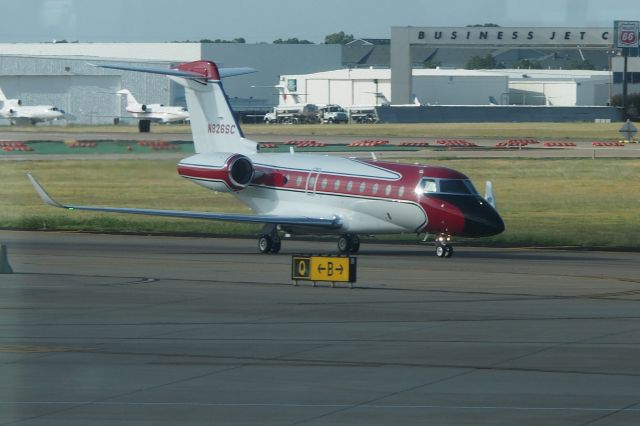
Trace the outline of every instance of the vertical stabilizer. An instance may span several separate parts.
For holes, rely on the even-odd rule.
[[[197,61],[178,65],[176,70],[203,75],[203,79],[196,79],[172,76],[170,78],[185,88],[185,94],[187,105],[190,115],[190,120],[196,153],[227,152],[234,152],[248,154],[257,152],[257,143],[245,139],[241,129],[232,111],[222,85],[220,74],[215,63],[207,61]]]
[[[128,89],[123,89],[116,92],[116,94],[127,96],[126,97],[128,106],[137,105],[139,104],[135,98],[132,94]]]

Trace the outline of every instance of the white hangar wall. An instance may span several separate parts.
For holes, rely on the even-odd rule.
[[[280,84],[287,85],[289,80],[296,80],[297,92],[303,102],[321,104],[338,104],[344,107],[359,105],[374,105],[388,102],[391,98],[391,75],[389,69],[342,69],[333,71],[302,75],[285,75],[280,77]],[[508,78],[504,75],[462,70],[413,69],[414,94],[422,104],[440,104],[485,105],[490,103],[490,98],[498,99],[508,91]],[[279,103],[285,103],[283,99]]]
[[[413,69],[413,94],[424,105],[486,105],[494,102],[503,105],[605,106],[609,100],[611,89],[611,71],[563,70],[471,70],[449,69]],[[348,107],[354,105],[371,105],[384,103],[391,99],[391,82],[389,69],[341,69],[326,72],[298,75],[284,75],[279,78],[279,83],[286,86],[290,80],[295,80],[301,102],[321,104],[333,103]],[[280,103],[285,103],[281,97]]]

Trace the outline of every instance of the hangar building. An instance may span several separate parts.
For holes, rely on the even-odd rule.
[[[20,98],[25,105],[42,104],[55,105],[74,115],[78,124],[112,124],[114,117],[131,118],[125,110],[125,101],[112,93],[123,88],[129,89],[140,103],[160,103],[168,105],[184,105],[184,93],[182,88],[161,75],[102,69],[87,64],[116,63],[136,66],[167,67],[176,63],[203,59],[216,61],[221,67],[254,67],[257,73],[230,78],[224,84],[235,111],[265,111],[277,103],[277,91],[272,87],[283,72],[305,73],[341,67],[341,45],[242,44],[196,43],[18,43],[13,44],[0,44],[0,86],[8,98]]]
[[[487,105],[491,104],[508,105],[587,106],[597,105],[602,106],[606,105],[610,97],[611,72],[605,71],[567,70],[508,70],[420,69],[414,68],[412,72],[413,80],[413,96],[423,105]],[[319,104],[338,104],[344,107],[350,107],[356,105],[378,105],[387,103],[391,98],[391,71],[387,69],[345,69],[301,75],[285,75],[280,77],[280,84],[289,88],[295,87],[303,102]]]

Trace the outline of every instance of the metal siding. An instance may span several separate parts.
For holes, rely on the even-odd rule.
[[[375,92],[376,92],[376,84],[371,80],[369,81],[354,81],[353,88],[353,97],[355,105],[375,105],[377,100]]]
[[[330,80],[329,84],[330,96],[329,100],[331,104],[346,105],[353,105],[352,94],[352,80]]]
[[[215,61],[224,67],[237,67],[246,66],[255,68],[259,72],[225,80],[225,90],[230,98],[251,98],[264,100],[270,107],[278,104],[277,90],[267,87],[250,87],[253,86],[272,86],[279,82],[279,75],[302,74],[341,68],[341,45],[306,45],[284,44],[238,44],[208,43],[202,45],[202,53],[203,59]]]
[[[172,104],[172,96],[169,80],[165,76],[97,68],[87,64],[88,60],[95,64],[123,62],[115,60],[57,58],[43,57],[0,56],[0,86],[9,98],[22,98],[24,106],[40,104],[54,105],[76,116],[75,124],[111,124],[115,116],[127,120],[130,116],[124,109],[124,105],[117,96],[104,92],[114,92],[123,88],[129,89],[140,102]],[[125,62],[133,66],[167,66],[168,62]]]

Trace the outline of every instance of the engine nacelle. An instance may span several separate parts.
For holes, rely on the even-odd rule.
[[[178,173],[182,176],[210,189],[222,192],[237,192],[247,187],[252,181],[254,177],[255,171],[253,164],[249,158],[241,154],[219,153],[212,153],[210,154],[198,154],[183,160],[178,164]]]
[[[141,108],[141,111],[146,112],[147,110],[147,105],[143,104],[142,104],[140,108]]]

